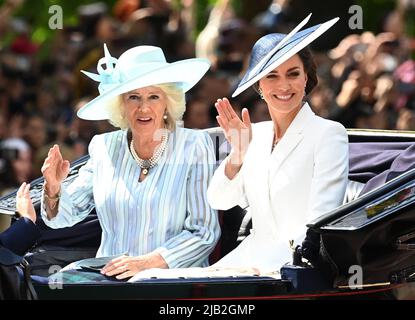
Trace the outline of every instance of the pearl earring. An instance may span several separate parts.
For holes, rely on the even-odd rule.
[[[263,93],[261,88],[258,89],[258,90],[260,98],[263,100],[264,100],[264,98]]]
[[[166,121],[168,118],[167,114],[164,114],[163,117],[164,120]]]

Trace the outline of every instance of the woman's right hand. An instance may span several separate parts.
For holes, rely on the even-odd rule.
[[[224,130],[225,136],[232,148],[231,155],[232,161],[237,165],[241,165],[252,138],[252,128],[249,113],[245,107],[242,111],[242,121],[232,107],[227,97],[222,99],[218,99],[215,105],[219,115],[216,118],[220,127]]]
[[[49,197],[54,197],[58,194],[60,190],[60,186],[63,180],[68,176],[70,164],[69,160],[64,160],[62,156],[58,145],[55,144],[49,151],[48,155],[41,169],[42,174],[45,180],[45,190]]]

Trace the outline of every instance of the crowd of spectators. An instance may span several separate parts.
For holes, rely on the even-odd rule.
[[[185,127],[201,129],[216,126],[214,104],[217,97],[230,97],[246,65],[251,47],[263,34],[271,32],[288,32],[298,21],[298,17],[293,17],[289,0],[270,0],[269,7],[249,21],[237,16],[229,0],[219,0],[210,11],[207,24],[199,34],[195,34],[195,21],[192,13],[194,0],[182,0],[180,9],[169,0],[118,0],[112,8],[101,2],[78,6],[78,25],[56,30],[53,39],[46,44],[34,43],[31,38],[31,24],[14,13],[21,5],[31,5],[23,0],[6,0],[0,8],[0,38],[12,35],[14,39],[6,46],[0,45],[0,194],[15,188],[23,182],[40,176],[40,168],[50,146],[58,142],[65,158],[72,161],[87,153],[87,146],[93,135],[115,129],[105,121],[85,121],[76,117],[76,112],[85,103],[97,95],[97,85],[80,73],[80,69],[95,72],[98,59],[103,55],[103,43],[106,43],[112,55],[118,57],[120,53],[133,46],[145,44],[161,46],[170,61],[198,56],[209,59],[212,67],[200,83],[187,94],[187,109],[182,123]],[[360,30],[338,40],[335,48],[321,52],[315,52],[320,84],[308,98],[315,112],[321,116],[339,121],[348,128],[415,130],[415,61],[410,58],[414,51],[414,41],[405,33],[405,19],[406,9],[399,1],[397,7],[383,18],[380,31],[376,33]],[[248,107],[253,123],[270,119],[265,104],[253,90],[249,90],[231,101],[236,108]],[[38,53],[46,45],[48,52],[46,58]]]

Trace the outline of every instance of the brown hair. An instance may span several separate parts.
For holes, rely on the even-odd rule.
[[[318,82],[317,74],[316,69],[316,65],[312,54],[310,48],[306,47],[297,53],[301,60],[304,66],[305,73],[307,74],[307,81],[305,91],[306,95],[307,95],[317,86]]]

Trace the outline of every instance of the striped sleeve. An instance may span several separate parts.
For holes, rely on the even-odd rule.
[[[195,266],[206,266],[208,256],[213,250],[220,235],[220,227],[218,221],[217,212],[209,206],[206,195],[208,185],[213,174],[215,164],[215,160],[212,141],[206,133],[198,132],[195,143],[190,172],[188,176],[186,190],[187,197],[186,201],[187,213],[184,224],[184,230],[176,236],[170,239],[161,247],[155,250],[162,256],[170,268],[188,267]]]
[[[60,228],[72,226],[85,218],[94,208],[92,180],[93,174],[93,150],[96,143],[96,136],[90,141],[89,150],[90,158],[84,166],[82,166],[77,177],[70,185],[66,187],[62,184],[58,213],[55,217],[49,220],[44,207],[44,196],[42,192],[41,211],[42,218],[46,225],[52,228]]]

